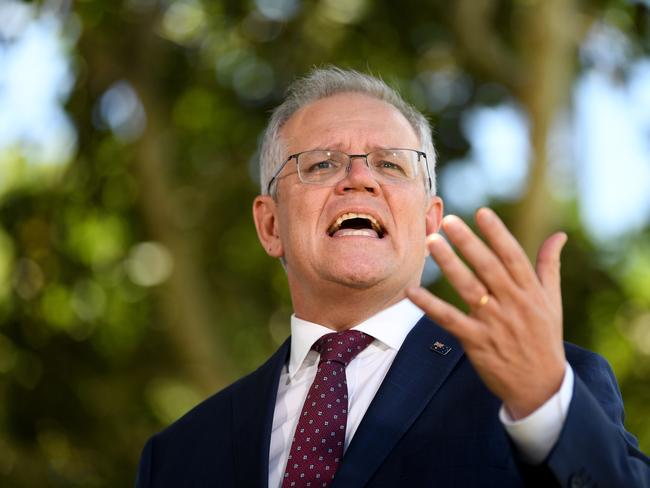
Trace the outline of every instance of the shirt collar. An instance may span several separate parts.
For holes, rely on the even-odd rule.
[[[389,348],[396,350],[400,348],[404,340],[412,328],[423,315],[423,311],[407,299],[403,300],[387,308],[352,328],[369,334]],[[291,320],[291,350],[288,368],[289,377],[293,378],[310,351],[312,346],[318,339],[326,334],[333,332],[333,330],[318,324],[301,319],[292,313]]]

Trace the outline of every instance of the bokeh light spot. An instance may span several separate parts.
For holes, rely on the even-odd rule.
[[[322,9],[321,13],[328,19],[341,24],[352,24],[360,21],[367,11],[369,5],[367,0],[325,0],[321,3]]]
[[[253,101],[261,100],[270,95],[274,88],[274,74],[270,65],[264,61],[255,57],[248,58],[235,69],[233,76],[233,85],[235,90],[241,98]]]
[[[146,116],[142,105],[136,93],[129,83],[122,81],[118,81],[109,88],[100,99],[99,110],[102,120],[119,140],[123,142],[130,142],[138,138],[143,131],[146,125]]]
[[[144,242],[133,247],[126,262],[126,269],[130,278],[134,283],[144,287],[149,287],[159,285],[168,279],[172,272],[173,268],[173,259],[171,254],[168,249],[161,244],[156,242]]]
[[[187,382],[168,378],[162,378],[151,381],[148,385],[145,391],[145,395],[150,406],[155,414],[163,424],[168,424],[179,418],[195,405],[199,403],[202,398],[197,391],[190,386]]]
[[[41,290],[45,281],[45,276],[40,266],[33,260],[25,258],[21,258],[16,263],[12,277],[12,284],[17,294],[24,300],[32,300]]]
[[[91,322],[99,318],[104,314],[106,307],[106,295],[102,287],[92,280],[82,280],[74,286],[71,299],[71,303],[72,307],[79,318],[84,321]]]
[[[53,328],[57,328],[68,332],[72,330],[76,323],[75,316],[71,303],[70,291],[64,286],[57,284],[50,284],[45,291],[41,303],[41,310],[43,317]]]
[[[276,21],[286,21],[293,17],[298,12],[300,5],[299,0],[255,0],[255,3],[260,13],[269,19]]]
[[[162,22],[162,33],[164,37],[179,44],[186,44],[196,39],[203,31],[206,24],[206,17],[205,12],[201,3],[195,0],[173,1],[165,13]]]

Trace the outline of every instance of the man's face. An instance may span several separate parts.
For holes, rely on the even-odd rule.
[[[342,291],[377,287],[387,292],[402,293],[407,286],[419,284],[426,252],[425,243],[426,234],[437,230],[440,221],[442,205],[438,197],[428,198],[423,178],[400,183],[378,184],[363,159],[353,159],[350,171],[341,181],[325,186],[301,183],[292,159],[278,177],[276,202],[266,196],[267,216],[272,218],[274,241],[270,244],[260,237],[271,255],[284,257],[295,308],[299,307],[295,296],[303,294],[313,297],[321,290],[329,292],[339,286]],[[382,148],[402,148],[419,149],[420,145],[414,130],[400,112],[389,104],[362,94],[344,93],[319,100],[304,107],[293,115],[282,128],[281,135],[286,145],[287,155],[314,149],[338,150],[351,154],[363,154]],[[337,231],[337,220],[356,214],[362,219],[356,221],[354,227],[365,227],[355,231],[345,228],[350,222]],[[377,223],[382,229],[377,232]]]

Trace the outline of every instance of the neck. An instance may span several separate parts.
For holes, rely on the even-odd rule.
[[[342,286],[338,284],[330,287],[319,288],[316,293],[312,293],[303,287],[291,287],[291,294],[295,315],[304,320],[316,323],[337,331],[343,331],[355,326],[398,302],[406,297],[405,291],[406,287],[392,292],[378,288],[368,289],[359,289]]]

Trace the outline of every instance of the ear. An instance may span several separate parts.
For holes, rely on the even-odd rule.
[[[444,207],[442,199],[438,196],[431,197],[427,206],[425,217],[426,222],[425,223],[427,236],[438,231],[440,227],[443,214],[443,209]]]
[[[279,258],[283,256],[283,248],[279,233],[276,202],[273,198],[267,195],[262,195],[256,197],[253,203],[253,216],[259,240],[262,245],[269,256]]]
[[[425,214],[425,222],[426,236],[438,232],[440,228],[443,215],[443,211],[444,205],[442,199],[438,196],[432,196],[428,202]],[[425,246],[425,257],[429,255],[428,246]]]

